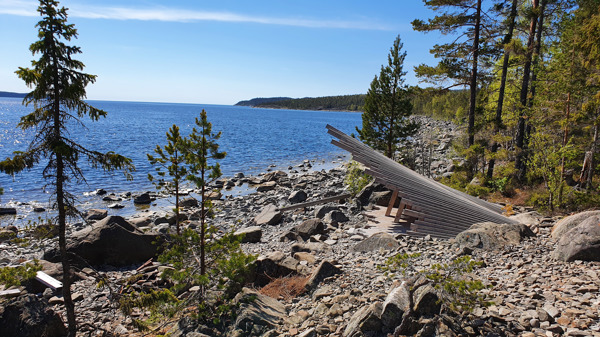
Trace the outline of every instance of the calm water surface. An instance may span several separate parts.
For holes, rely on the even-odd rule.
[[[85,163],[81,163],[87,183],[73,182],[69,188],[77,196],[84,207],[90,206],[90,199],[84,194],[99,188],[116,193],[155,190],[147,179],[147,174],[154,169],[148,163],[146,154],[151,153],[157,144],[164,145],[166,141],[165,133],[174,124],[178,125],[182,134],[187,135],[191,130],[201,110],[205,109],[215,132],[221,131],[220,150],[227,152],[227,157],[220,162],[224,176],[231,176],[236,173],[254,174],[265,171],[270,164],[284,169],[308,159],[329,163],[345,152],[330,144],[331,138],[326,132],[325,124],[330,124],[349,134],[362,122],[360,113],[345,112],[278,110],[218,105],[96,101],[89,101],[92,105],[108,112],[108,116],[97,122],[83,120],[88,129],[76,126],[71,129],[71,137],[91,149],[101,151],[113,151],[131,158],[136,168],[133,181],[126,181],[121,173],[106,173],[88,168]],[[44,161],[35,168],[12,177],[0,174],[0,184],[5,190],[0,205],[20,206],[24,203],[46,206],[51,198],[50,192],[45,190],[41,172],[44,166]],[[0,159],[10,157],[14,151],[25,151],[34,132],[21,130],[16,126],[21,116],[33,109],[23,106],[19,98],[0,98]]]

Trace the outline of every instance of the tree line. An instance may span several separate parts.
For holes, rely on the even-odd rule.
[[[264,108],[290,109],[299,110],[328,110],[351,111],[362,111],[364,104],[365,94],[357,94],[355,95],[351,95],[331,96],[311,98],[310,97],[302,98],[279,100],[272,102],[268,102],[256,104],[255,107]]]

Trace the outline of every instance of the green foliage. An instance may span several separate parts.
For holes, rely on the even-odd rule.
[[[471,311],[478,306],[485,306],[489,305],[484,294],[480,291],[488,287],[479,280],[473,279],[471,274],[474,269],[481,266],[482,262],[473,260],[471,256],[462,256],[455,259],[449,263],[438,264],[434,264],[428,269],[417,271],[414,266],[415,260],[422,256],[420,253],[410,254],[406,253],[402,254],[399,253],[387,259],[384,266],[379,268],[389,273],[400,272],[405,277],[416,274],[423,277],[437,290],[443,305],[449,310],[454,312]]]
[[[348,165],[345,178],[344,179],[344,183],[352,195],[355,196],[365,187],[372,181],[372,177],[364,172],[358,162],[351,161]]]
[[[160,290],[150,290],[147,292],[132,292],[119,298],[119,308],[124,315],[130,315],[134,308],[145,308],[150,309],[154,314],[158,313],[171,318],[177,311],[175,309],[180,302],[174,294],[168,289],[162,289]],[[146,329],[144,324],[139,324],[142,329]]]
[[[435,264],[431,266],[431,270],[426,273],[426,277],[434,283],[434,288],[442,292],[442,301],[447,305],[449,309],[456,312],[463,311],[471,311],[477,306],[485,306],[489,304],[486,300],[486,296],[480,292],[487,287],[479,280],[469,279],[467,274],[472,272],[476,268],[481,266],[482,262],[473,260],[468,255],[457,258],[448,264]]]
[[[42,177],[50,182],[47,186],[54,187],[53,194],[56,198],[55,206],[58,212],[59,244],[63,262],[65,275],[70,275],[69,260],[66,254],[66,216],[75,216],[79,214],[75,206],[75,198],[68,190],[69,184],[73,182],[80,183],[84,181],[83,173],[78,164],[80,160],[86,160],[91,167],[106,170],[122,170],[127,177],[131,178],[130,172],[134,167],[130,159],[110,151],[105,153],[87,149],[68,137],[78,131],[74,126],[82,126],[82,119],[87,116],[93,121],[106,116],[106,112],[92,106],[85,101],[87,85],[95,82],[97,76],[83,73],[84,64],[75,58],[81,51],[80,47],[67,45],[68,41],[77,38],[77,31],[72,24],[67,24],[67,10],[54,0],[40,0],[38,11],[43,18],[37,23],[38,33],[38,40],[32,43],[29,48],[33,55],[40,55],[39,59],[31,61],[31,68],[19,67],[16,73],[32,91],[25,96],[23,102],[26,106],[33,105],[33,110],[21,118],[18,126],[24,130],[35,132],[26,151],[16,151],[13,157],[0,161],[0,171],[12,175],[35,166],[42,160],[46,165],[42,172]],[[69,331],[69,335],[76,336],[76,322],[74,305],[69,292],[65,292],[65,303]],[[70,288],[70,277],[65,277],[63,284],[66,289]]]
[[[442,120],[453,121],[460,125],[466,120],[467,114],[466,108],[469,103],[469,90],[441,90],[433,88],[427,88],[423,89],[417,88],[413,88],[413,97],[412,101],[414,113],[428,116]]]
[[[365,98],[365,94],[333,96],[311,98],[307,97],[305,98],[274,100],[276,101],[261,102],[255,105],[256,107],[289,109],[302,110],[330,110],[353,111],[358,111],[363,109]]]
[[[170,317],[176,314],[183,308],[195,305],[194,317],[207,324],[219,325],[229,319],[232,313],[232,299],[237,292],[245,282],[256,256],[243,253],[240,245],[242,237],[234,234],[233,230],[221,234],[214,225],[207,228],[206,255],[206,273],[201,273],[200,249],[202,241],[201,235],[195,230],[188,228],[184,229],[180,235],[172,235],[164,251],[159,257],[160,262],[173,266],[173,269],[167,269],[160,275],[172,285],[169,290],[152,291],[145,293],[132,292],[120,299],[120,308],[126,315],[130,314],[135,307],[148,309],[152,311],[153,315]],[[198,286],[200,290],[185,298],[178,299],[176,295],[180,295],[194,286]],[[129,283],[135,283],[134,279]]]
[[[162,189],[166,189],[168,193],[174,194],[176,199],[175,205],[175,209],[177,233],[180,233],[179,216],[180,211],[179,206],[179,194],[182,182],[188,175],[185,152],[187,150],[185,146],[185,140],[181,137],[178,126],[174,124],[166,134],[167,138],[167,144],[162,147],[157,145],[154,151],[156,155],[147,154],[148,161],[156,168],[157,180],[153,175],[149,173],[147,178],[155,185],[158,190]],[[166,178],[167,174],[170,180]]]
[[[388,157],[393,159],[399,143],[406,142],[407,138],[415,134],[419,126],[408,118],[412,113],[412,106],[408,89],[404,82],[406,73],[403,69],[403,65],[407,52],[401,52],[403,46],[398,35],[388,55],[388,64],[381,67],[380,74],[374,78],[365,98],[364,112],[362,116],[362,129],[356,128],[359,138],[367,144],[377,150],[382,152]]]
[[[7,287],[16,286],[21,286],[25,282],[34,278],[35,278],[37,271],[40,271],[42,268],[38,261],[36,260],[32,263],[27,263],[23,265],[15,267],[0,267],[0,283]]]

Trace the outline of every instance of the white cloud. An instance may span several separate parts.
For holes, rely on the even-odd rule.
[[[290,18],[253,16],[226,12],[217,12],[175,9],[166,7],[158,7],[145,9],[120,7],[80,7],[76,5],[69,5],[69,15],[75,17],[94,19],[123,20],[157,21],[174,22],[187,22],[208,21],[242,23],[255,23],[259,24],[291,26],[311,28],[327,28],[373,30],[389,30],[393,28],[384,25],[363,21],[325,20]],[[0,0],[0,14],[23,16],[37,16],[37,2],[18,0]]]

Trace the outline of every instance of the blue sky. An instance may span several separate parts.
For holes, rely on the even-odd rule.
[[[275,96],[308,97],[364,93],[383,63],[387,62],[387,54],[396,36],[400,34],[407,56],[405,64],[407,84],[418,84],[412,68],[420,63],[435,64],[428,50],[443,37],[433,33],[426,34],[412,31],[410,23],[415,18],[425,19],[433,15],[420,0],[391,0],[359,1],[349,0],[257,1],[237,0],[207,1],[177,0],[169,1],[147,0],[63,0],[60,5],[69,8],[69,22],[75,24],[80,37],[71,44],[80,46],[83,52],[78,58],[86,64],[85,72],[98,75],[97,82],[87,88],[88,99],[132,101],[231,104],[244,99]],[[28,49],[37,36],[35,25],[39,20],[36,1],[22,0],[0,0],[0,40],[3,46],[0,58],[0,91],[26,92],[30,91],[13,72],[20,66],[28,66],[33,58]]]

